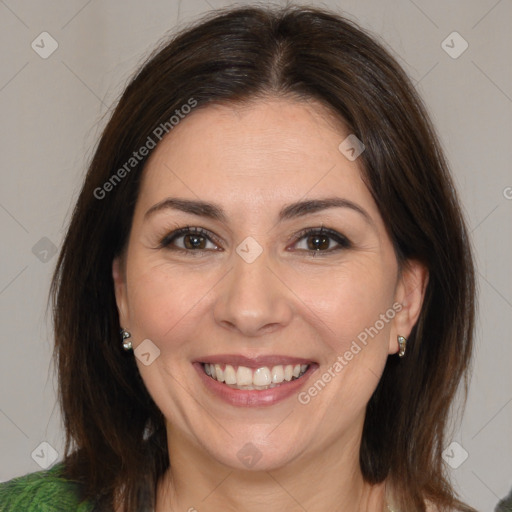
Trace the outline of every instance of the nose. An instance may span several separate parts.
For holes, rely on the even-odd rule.
[[[249,263],[237,254],[233,255],[234,262],[231,270],[221,284],[218,291],[219,294],[214,307],[214,317],[217,323],[225,328],[247,337],[256,337],[273,332],[289,324],[293,316],[292,299],[292,294],[280,278],[278,272],[272,269],[265,250],[256,260]]]

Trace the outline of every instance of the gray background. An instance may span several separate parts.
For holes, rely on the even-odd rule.
[[[132,2],[89,0],[58,1],[0,0],[0,112],[1,177],[0,198],[1,251],[0,286],[1,335],[0,382],[0,481],[37,470],[63,449],[63,438],[50,359],[53,338],[46,310],[48,286],[59,246],[87,164],[111,106],[135,68],[162,37],[210,9],[231,5],[228,1],[214,0]],[[415,82],[427,104],[451,164],[469,222],[477,258],[480,294],[475,367],[467,408],[461,422],[454,422],[453,439],[469,454],[460,466],[464,453],[460,447],[450,448],[448,461],[458,460],[457,469],[448,467],[464,499],[481,511],[490,511],[512,486],[512,345],[511,341],[512,281],[510,266],[512,247],[512,182],[511,163],[512,72],[510,63],[512,0],[384,1],[337,0],[322,5],[336,8],[375,33],[389,46]],[[470,44],[465,52],[453,59],[441,44],[455,30]],[[51,49],[49,36],[38,36],[46,31],[58,42],[58,49],[45,59],[38,55]],[[444,44],[457,54],[462,48],[463,41],[451,38]]]

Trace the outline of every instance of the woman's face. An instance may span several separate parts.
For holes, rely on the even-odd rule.
[[[319,103],[268,98],[247,105],[211,106],[191,112],[155,149],[145,169],[126,253],[113,269],[121,325],[131,332],[137,364],[147,389],[166,418],[170,438],[178,437],[203,457],[203,463],[220,463],[239,469],[270,469],[294,462],[302,463],[321,453],[358,445],[367,403],[377,385],[389,354],[398,351],[397,333],[407,337],[418,315],[424,283],[420,266],[412,264],[399,279],[395,253],[373,198],[360,177],[359,159],[351,160],[338,147],[350,133],[332,121]],[[202,363],[217,364],[213,379],[211,367]]]

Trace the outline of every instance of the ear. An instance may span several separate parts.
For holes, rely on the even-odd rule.
[[[398,352],[399,348],[397,337],[399,335],[408,338],[420,315],[423,302],[428,281],[428,270],[423,264],[415,260],[408,260],[405,264],[399,277],[395,293],[395,305],[393,307],[397,313],[393,321],[393,326],[389,343],[389,354],[393,354]]]
[[[128,328],[129,324],[127,293],[125,269],[124,260],[121,255],[113,259],[112,269],[112,273],[114,284],[114,288],[120,324],[121,328]]]

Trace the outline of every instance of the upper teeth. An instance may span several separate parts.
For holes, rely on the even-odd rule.
[[[278,384],[284,381],[291,381],[293,377],[297,378],[304,374],[309,365],[276,365],[271,368],[267,367],[262,367],[255,369],[242,366],[234,367],[228,364],[213,364],[205,363],[204,367],[207,374],[216,380],[230,385],[243,386],[268,386],[272,384]]]

